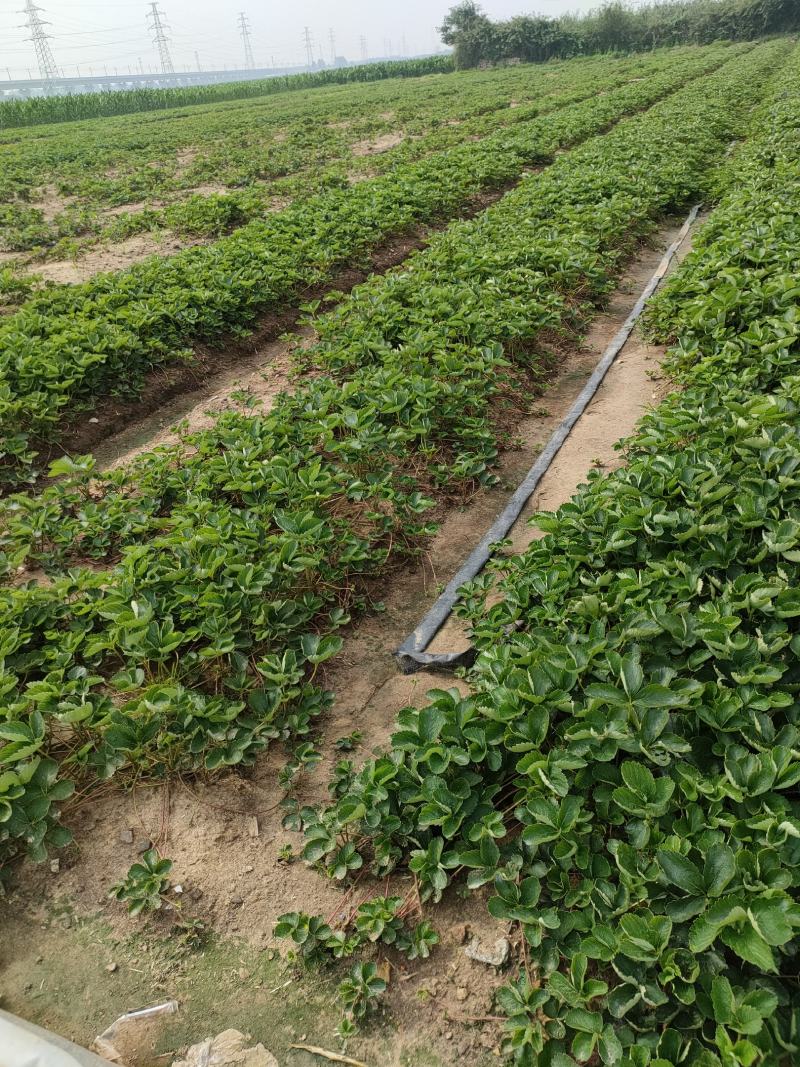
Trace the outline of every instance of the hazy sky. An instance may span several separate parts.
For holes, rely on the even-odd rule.
[[[242,41],[236,25],[239,12],[246,12],[252,31],[251,40],[256,66],[305,64],[304,26],[311,31],[315,60],[322,52],[327,62],[331,54],[330,31],[334,36],[336,54],[352,59],[361,57],[360,36],[365,36],[368,56],[427,53],[441,46],[435,29],[454,0],[305,0],[267,4],[253,0],[160,0],[160,8],[170,26],[170,47],[175,68],[195,67],[195,50],[203,68],[244,67]],[[36,0],[45,19],[56,64],[68,75],[118,68],[120,72],[138,68],[140,58],[145,70],[158,62],[146,19],[149,5],[146,0]],[[0,0],[0,77],[27,77],[27,67],[37,74],[34,50],[25,26],[24,0]],[[595,0],[484,0],[483,9],[494,19],[532,11],[548,15],[588,10],[599,5]]]

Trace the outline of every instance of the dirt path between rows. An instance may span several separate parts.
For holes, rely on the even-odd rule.
[[[296,291],[277,311],[265,313],[248,338],[240,341],[229,340],[223,349],[197,344],[192,362],[165,365],[148,372],[139,400],[129,401],[107,396],[100,397],[92,411],[66,422],[59,444],[40,443],[41,452],[49,461],[60,455],[93,452],[101,469],[122,462],[154,445],[175,442],[178,438],[170,429],[186,418],[193,429],[209,424],[204,412],[240,407],[231,395],[246,389],[256,394],[262,411],[268,410],[277,393],[294,385],[297,379],[290,357],[290,345],[280,339],[289,331],[303,335],[297,325],[303,315],[301,305],[335,294],[346,294],[373,274],[382,274],[405,262],[412,253],[425,247],[432,236],[450,226],[452,217],[436,224],[415,226],[389,239],[368,254],[363,265],[345,264],[335,276],[314,287]],[[516,183],[512,183],[476,196],[458,218],[472,218],[502,198]],[[259,379],[266,374],[267,387]]]
[[[80,847],[64,853],[55,872],[25,864],[6,908],[17,942],[3,978],[8,1008],[87,1042],[97,1030],[102,988],[83,996],[85,977],[70,971],[36,992],[30,982],[36,960],[64,952],[81,934],[51,917],[66,900],[70,915],[99,917],[103,932],[96,935],[100,987],[109,953],[143,1004],[175,994],[183,1004],[187,1041],[208,1037],[207,1009],[195,963],[142,969],[136,924],[107,899],[107,891],[151,841],[174,861],[173,881],[182,885],[184,908],[208,922],[226,941],[241,939],[249,952],[275,948],[271,929],[281,912],[302,910],[341,920],[361,899],[377,892],[404,895],[413,885],[403,873],[377,884],[364,877],[352,896],[291,857],[303,847],[301,835],[282,829],[278,772],[286,758],[277,745],[247,774],[200,783],[139,788],[124,795],[112,787],[76,814],[72,824]],[[355,625],[324,681],[336,694],[336,703],[323,724],[323,765],[301,782],[295,794],[302,804],[323,801],[331,770],[341,755],[333,741],[358,729],[363,737],[351,757],[358,763],[385,744],[400,708],[423,703],[427,689],[466,684],[426,672],[404,677],[396,669],[393,653],[490,524],[578,394],[608,342],[620,327],[681,225],[663,228],[628,268],[605,311],[595,319],[582,347],[566,352],[547,389],[518,429],[519,448],[502,455],[499,472],[504,489],[480,492],[467,505],[445,512],[440,529],[418,564],[394,575],[384,596],[384,609]],[[475,1021],[492,1013],[492,993],[502,976],[464,956],[465,924],[489,944],[507,929],[487,916],[484,892],[474,892],[464,901],[454,893],[430,914],[443,942],[428,961],[395,962],[387,1001],[398,1033],[386,1043],[386,1028],[353,1046],[353,1054],[369,1063],[482,1064],[495,1055],[497,1024]],[[543,481],[528,510],[556,507],[569,498],[594,465],[609,469],[621,463],[613,445],[668,388],[658,369],[664,352],[633,334]],[[246,965],[230,985],[222,985],[214,1008],[234,1027],[257,995]],[[170,431],[148,423],[108,443],[104,456],[109,462],[139,446],[137,435],[145,434],[150,445]],[[254,1024],[249,1028],[277,1054],[282,1067],[297,1067],[312,1062],[266,1035]],[[457,623],[451,621],[440,633],[431,650],[452,650],[467,639]],[[235,369],[239,387],[262,372],[262,356],[279,376],[273,353],[258,352],[251,367]],[[310,993],[297,981],[281,995],[286,1019]],[[514,550],[521,550],[535,533],[525,525],[526,513],[512,531]],[[329,1021],[322,1011],[316,1021],[318,1043],[334,1048]],[[425,1048],[428,1058],[407,1058],[410,1048]],[[672,266],[690,250],[689,236]],[[194,407],[221,400],[217,392]],[[303,1023],[313,1035],[315,1022]]]
[[[425,246],[434,234],[446,229],[454,221],[468,219],[478,215],[519,185],[521,180],[549,166],[552,160],[523,168],[517,178],[496,189],[486,190],[474,196],[460,211],[431,225],[418,224],[371,250],[364,265],[346,262],[338,275],[318,285],[290,295],[283,306],[263,315],[246,341],[228,341],[224,348],[195,344],[193,362],[156,368],[147,374],[140,398],[134,402],[106,396],[99,397],[92,412],[77,417],[68,412],[64,413],[62,435],[57,443],[35,442],[43,466],[60,455],[93,452],[100,457],[100,467],[110,465],[126,454],[143,450],[152,434],[156,439],[168,428],[173,409],[178,419],[212,397],[221,401],[220,389],[231,390],[230,374],[234,372],[233,389],[239,388],[237,374],[255,370],[262,352],[301,319],[300,305],[333,294],[344,294],[373,273],[383,273],[402,263],[414,251]],[[563,145],[552,154],[554,159],[572,151],[590,138],[599,137],[625,121],[656,106],[657,102],[617,116],[592,134]],[[289,373],[274,382],[274,392],[291,383]],[[137,435],[136,428],[152,415],[156,418]],[[113,443],[110,439],[124,433],[123,440]],[[706,76],[697,72],[689,81]],[[262,404],[269,391],[262,390]],[[671,90],[659,99],[673,95]],[[177,398],[179,402],[173,407],[170,403]]]
[[[271,341],[258,346],[253,354],[245,356],[232,367],[212,375],[207,381],[169,401],[145,418],[132,422],[125,428],[99,444],[93,452],[100,470],[126,465],[140,454],[158,447],[178,444],[182,435],[210,427],[216,416],[225,409],[265,413],[269,411],[278,395],[292,386],[294,377],[289,344],[282,341]],[[308,330],[300,329],[294,332],[299,336],[311,336]]]
[[[665,347],[646,344],[637,327],[609,370],[586,411],[571,432],[508,535],[511,553],[520,554],[541,532],[529,524],[533,513],[556,509],[570,498],[592,470],[612,471],[624,462],[615,444],[632,433],[644,410],[661,400],[670,387],[659,371]],[[603,313],[594,318],[581,349],[570,354],[560,367],[555,381],[541,402],[548,413],[546,417],[525,420],[518,429],[524,443],[515,470],[514,485],[519,483],[567,412],[605,350],[622,325],[658,265],[664,250],[679,237],[680,224],[660,232],[650,248],[629,265]],[[451,616],[427,648],[431,653],[458,652],[470,647],[464,623]],[[676,253],[669,270],[670,274],[690,251],[692,236],[706,219],[701,214]],[[503,505],[503,500],[480,527],[482,533]],[[470,547],[480,539],[474,535]]]

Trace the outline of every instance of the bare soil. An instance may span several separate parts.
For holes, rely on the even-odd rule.
[[[120,240],[111,240],[104,235],[81,242],[74,257],[67,259],[39,259],[35,257],[21,260],[26,269],[48,281],[64,284],[79,284],[90,279],[99,273],[123,270],[154,255],[168,256],[197,245],[210,243],[214,238],[185,237],[165,228],[160,230],[139,234]],[[203,183],[185,190],[169,201],[161,200],[143,201],[103,208],[102,215],[107,218],[140,214],[146,210],[166,207],[171,203],[178,203],[195,195],[205,197],[228,194],[231,190],[221,183]],[[265,214],[283,210],[293,202],[288,197],[274,196],[264,205]],[[20,252],[0,252],[0,263],[5,259],[19,259]]]
[[[350,185],[356,185],[375,176],[374,172],[369,170],[365,170],[363,171],[349,171],[347,174],[347,180]]]
[[[183,191],[183,195],[186,197],[194,195],[207,197],[213,195],[223,195],[229,191],[228,187],[221,183],[209,182],[205,182],[197,185]]]
[[[284,845],[300,851],[302,838],[281,828],[277,774],[286,757],[275,747],[248,772],[212,780],[141,786],[124,793],[111,785],[69,817],[78,843],[62,855],[57,872],[23,863],[14,892],[1,907],[4,1003],[12,1010],[86,1042],[119,1012],[121,988],[128,1008],[176,995],[183,1005],[180,1025],[161,1035],[156,1052],[173,1052],[231,1025],[258,1036],[289,1067],[315,1062],[287,1046],[304,1038],[332,1049],[335,1017],[330,983],[324,974],[305,978],[271,960],[273,921],[288,909],[317,912],[339,923],[365,898],[378,892],[413,897],[413,883],[401,873],[379,883],[363,876],[348,893],[297,862],[278,859]],[[392,654],[492,520],[577,395],[604,348],[623,320],[679,227],[670,226],[640,252],[581,346],[564,350],[543,397],[532,399],[532,412],[518,426],[519,448],[504,453],[499,470],[504,489],[478,493],[468,504],[444,511],[440,530],[418,561],[395,574],[384,593],[383,608],[354,626],[323,682],[336,693],[336,703],[322,726],[323,765],[298,783],[297,795],[302,804],[324,801],[329,773],[339,755],[332,742],[356,729],[364,735],[353,757],[358,763],[386,744],[399,709],[422,704],[428,688],[454,685],[464,693],[466,683],[424,672],[408,677],[397,673]],[[381,964],[389,978],[388,1017],[380,1020],[348,1051],[369,1063],[443,1067],[458,1061],[475,1067],[494,1060],[497,1035],[491,997],[503,974],[466,958],[462,944],[471,930],[489,943],[508,930],[486,914],[484,894],[450,892],[441,905],[425,908],[443,940],[431,959],[410,964],[387,952]],[[609,467],[621,462],[612,445],[667,388],[658,371],[663,351],[636,337],[629,342],[543,482],[530,507],[554,507],[569,497],[597,462]],[[200,955],[180,955],[169,915],[162,914],[143,928],[107,899],[107,890],[151,842],[174,860],[173,883],[180,884],[184,911],[208,921],[220,940]],[[448,624],[437,639],[437,647],[451,649],[464,635]],[[513,531],[514,550],[522,550],[531,534],[522,520]],[[257,364],[237,368],[240,383],[261,372]],[[107,454],[137,447],[128,438],[119,438]],[[145,434],[151,444],[165,431],[157,429]],[[267,352],[275,375],[283,373]]]
[[[358,157],[371,155],[385,152],[398,145],[404,140],[404,132],[398,131],[381,135],[373,139],[368,139],[356,142],[352,146],[352,155]]]
[[[101,243],[90,247],[75,259],[46,261],[32,266],[32,270],[46,280],[66,284],[79,284],[100,273],[118,271],[156,255],[164,256],[173,254],[200,241],[183,239],[167,233],[144,233],[110,244]]]
[[[199,156],[200,152],[198,148],[191,146],[178,149],[176,156],[176,176],[185,173]]]
[[[123,215],[133,215],[140,214],[149,208],[157,208],[163,206],[163,201],[156,199],[149,201],[140,201],[122,204],[110,207],[103,207],[103,215],[106,217],[113,217]]]
[[[231,368],[215,375],[198,388],[168,401],[147,417],[136,421],[101,443],[94,453],[100,469],[125,465],[143,451],[161,446],[177,444],[182,438],[212,425],[215,416],[225,410],[267,413],[279,394],[289,388],[298,376],[292,365],[287,342],[273,341],[258,346],[252,356],[242,358]]]
[[[75,202],[73,197],[66,197],[59,193],[55,185],[46,185],[42,190],[40,198],[31,205],[41,211],[45,221],[50,222],[66,210],[69,206]]]

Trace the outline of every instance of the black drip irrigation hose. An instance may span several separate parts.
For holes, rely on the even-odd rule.
[[[394,653],[402,674],[410,674],[423,669],[453,670],[458,667],[472,665],[477,654],[473,647],[460,652],[430,653],[426,650],[451,613],[459,597],[460,588],[478,575],[492,555],[494,545],[504,540],[577,422],[593,398],[606,374],[629,338],[648,301],[664,277],[675,255],[687,236],[698,215],[701,205],[695,205],[689,214],[676,239],[669,247],[626,320],[606,349],[580,394],[549,440],[547,445],[487,532],[419,624]]]

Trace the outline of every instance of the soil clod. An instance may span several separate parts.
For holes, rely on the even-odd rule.
[[[492,945],[485,944],[477,937],[473,937],[464,950],[467,957],[477,962],[499,968],[505,965],[509,959],[511,946],[509,940],[504,937],[496,939]]]

